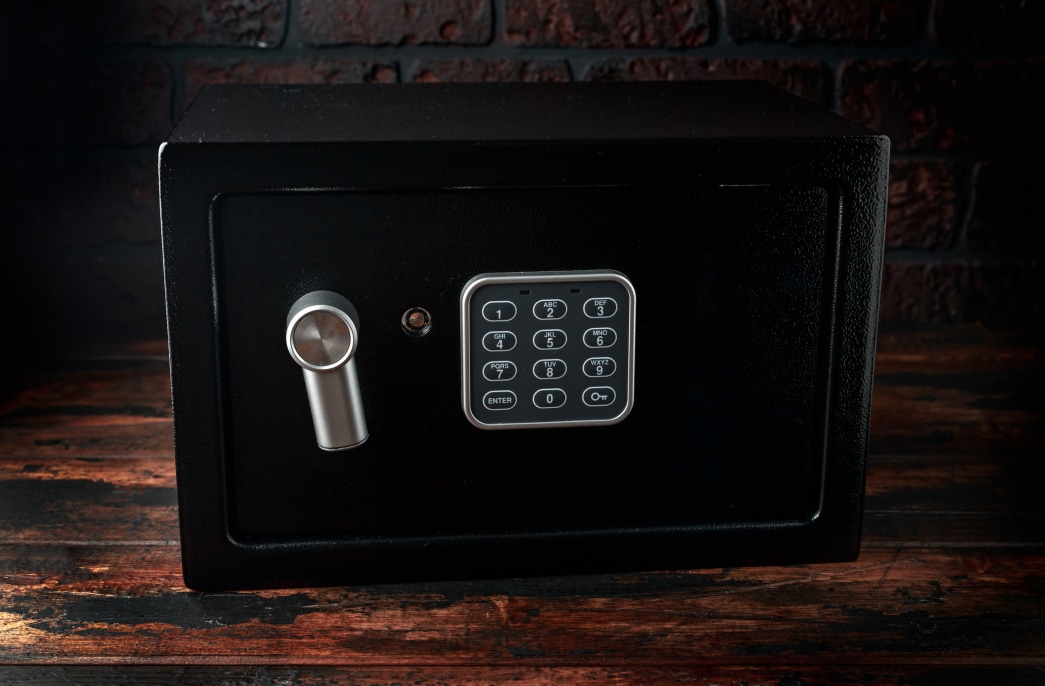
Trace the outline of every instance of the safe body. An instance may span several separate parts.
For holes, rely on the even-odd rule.
[[[888,139],[760,83],[654,84],[269,86],[215,87],[203,91],[160,151],[161,210],[183,560],[186,584],[199,590],[851,560],[858,552],[885,219]],[[315,292],[343,295],[358,314],[355,348],[356,409],[365,414],[366,439],[343,452],[320,449],[301,368],[288,352],[288,314],[299,298]],[[406,328],[404,317],[418,307],[430,316],[423,336]],[[609,325],[590,303],[612,301],[618,309]],[[513,321],[496,325],[491,302],[514,310]],[[606,329],[614,330],[614,350],[589,347]],[[511,334],[515,347],[505,355],[486,346]],[[514,368],[510,387],[491,377]],[[550,339],[563,353],[536,351]]]

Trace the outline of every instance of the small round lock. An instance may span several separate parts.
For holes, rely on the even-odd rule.
[[[427,310],[419,307],[414,307],[405,311],[401,319],[401,324],[404,331],[408,334],[414,336],[423,336],[429,333],[431,329],[431,316]]]

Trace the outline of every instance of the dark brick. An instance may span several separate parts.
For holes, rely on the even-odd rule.
[[[984,164],[977,170],[972,211],[966,241],[970,249],[981,251],[999,251],[1013,255],[1042,257],[1042,239],[1045,234],[1045,206],[1040,195],[1045,187],[1045,171],[1040,164],[993,164]]]
[[[718,80],[744,79],[765,81],[827,108],[830,103],[830,72],[824,64],[816,61],[737,59],[722,59],[712,60],[690,57],[637,57],[629,59],[609,59],[592,65],[584,74],[585,80],[602,81]]]
[[[8,60],[0,64],[0,82],[4,83],[7,106],[0,108],[0,145],[127,145],[156,142],[166,137],[171,128],[171,102],[172,80],[169,66],[153,62],[102,60],[27,62]]]
[[[963,62],[856,61],[843,64],[840,82],[841,114],[890,136],[894,150],[946,150],[975,145],[985,151],[1009,152],[1015,146],[1025,153],[1034,148],[1041,150],[1044,141],[1039,134],[1037,91],[1045,79],[1045,61],[980,63]]]
[[[934,42],[945,47],[974,48],[1001,48],[1011,50],[1027,50],[1040,55],[1045,49],[1045,3],[1035,0],[935,0],[932,16],[932,34]]]
[[[857,60],[843,65],[840,82],[840,114],[889,135],[894,150],[929,149],[948,149],[968,142],[974,122],[974,113],[965,107],[968,96],[966,92],[974,81],[972,65],[951,62],[939,63],[898,61],[888,62]]]
[[[883,323],[912,322],[982,322],[994,325],[1040,324],[1042,314],[1043,274],[1042,263],[1031,261],[981,262],[945,261],[941,262],[887,262],[884,266],[880,319]]]
[[[58,46],[81,45],[190,45],[271,47],[280,45],[285,29],[284,0],[112,0],[105,2],[85,2],[78,0],[66,0],[58,2],[10,2],[5,8],[6,20],[0,23],[0,45],[42,44]]]
[[[265,62],[253,60],[221,60],[211,59],[188,61],[185,65],[185,101],[186,105],[196,96],[201,88],[207,85],[234,83],[257,84],[275,84],[279,83],[298,84],[380,83],[389,83],[397,81],[397,68],[394,62],[341,59],[319,59],[288,62]]]
[[[519,45],[599,48],[648,47],[682,48],[703,45],[709,40],[709,4],[707,0],[656,0],[652,2],[635,3],[624,0],[506,0],[504,37],[508,42]]]
[[[1007,61],[978,65],[976,72],[977,77],[966,105],[976,113],[971,138],[989,156],[999,155],[1010,156],[1014,153],[1037,160],[1045,153],[1045,138],[1041,134],[1041,116],[1040,93],[1045,82],[1045,59]]]
[[[730,37],[737,42],[797,43],[802,42],[821,42],[845,44],[883,44],[905,42],[919,37],[924,31],[926,0],[848,0],[844,2],[825,2],[821,0],[725,0],[725,14]]]
[[[416,82],[563,82],[571,80],[570,68],[565,60],[506,60],[463,58],[454,60],[430,60],[417,63],[411,71],[410,80]]]
[[[0,225],[5,226],[9,245],[97,245],[110,242],[155,243],[160,239],[156,160],[154,152],[135,159],[64,157],[58,159],[33,157],[7,161],[8,178],[13,179],[18,189],[0,209]]]
[[[492,34],[492,9],[490,0],[433,0],[429,2],[411,2],[404,0],[390,0],[386,2],[357,2],[349,0],[301,0],[301,29],[304,42],[314,45],[363,44],[372,45],[395,44],[483,44],[489,42]]]
[[[106,340],[114,341],[144,338],[161,338],[166,335],[162,263],[160,243],[124,249],[114,245],[112,249],[44,252],[12,251],[0,256],[0,267],[15,290],[13,297],[33,304],[22,312],[24,330],[33,331],[38,347],[80,345]]]
[[[938,161],[910,160],[894,160],[890,167],[889,200],[886,240],[886,248],[933,249],[952,246],[957,208],[956,175],[951,165]]]

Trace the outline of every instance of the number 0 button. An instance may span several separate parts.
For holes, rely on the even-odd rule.
[[[566,401],[566,393],[562,389],[553,388],[549,389],[541,389],[536,392],[533,397],[533,402],[536,407],[543,409],[549,409],[561,407]]]
[[[484,348],[488,351],[495,352],[511,351],[516,345],[517,340],[515,334],[509,331],[494,331],[484,335],[482,340]]]

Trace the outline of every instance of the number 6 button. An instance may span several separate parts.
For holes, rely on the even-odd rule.
[[[614,345],[617,337],[615,329],[606,327],[589,329],[584,333],[583,340],[584,344],[590,348],[606,348]]]

